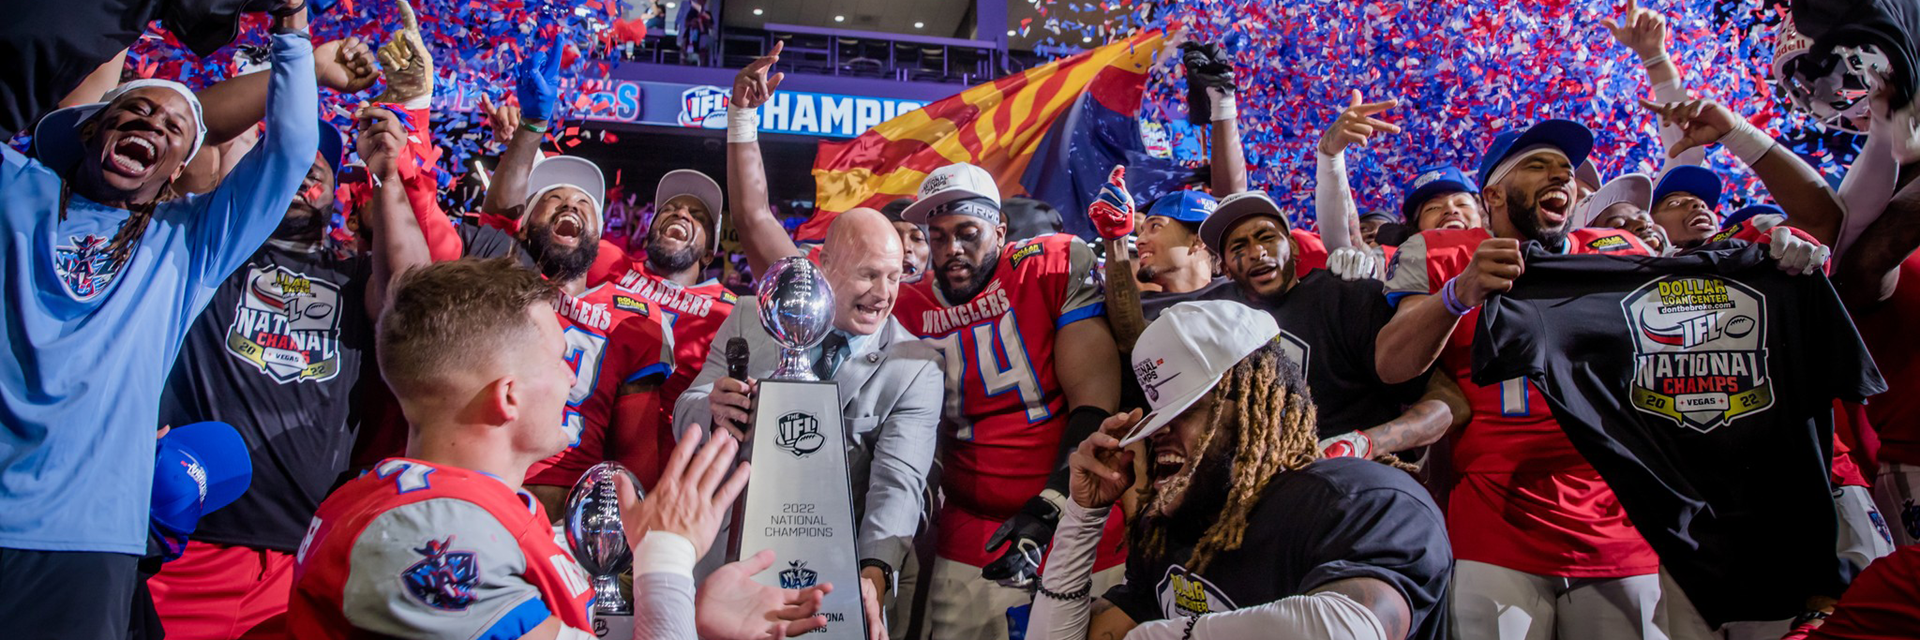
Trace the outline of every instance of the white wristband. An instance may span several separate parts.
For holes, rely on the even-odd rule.
[[[698,559],[694,544],[686,538],[678,534],[661,531],[648,531],[634,552],[633,569],[635,576],[650,573],[667,573],[692,577],[692,571]]]
[[[1730,131],[1719,138],[1718,142],[1745,164],[1751,167],[1769,152],[1776,143],[1774,139],[1744,120],[1736,117],[1736,123]]]
[[[1209,87],[1207,91],[1211,99],[1211,109],[1210,120],[1213,122],[1232,121],[1237,119],[1237,101],[1234,92],[1226,91]]]
[[[1650,68],[1655,65],[1665,62],[1670,62],[1670,58],[1667,53],[1663,52],[1650,58],[1644,58],[1641,62],[1643,68]]]
[[[758,121],[758,108],[749,109],[741,108],[729,105],[727,119],[727,142],[732,143],[748,143],[757,141]]]

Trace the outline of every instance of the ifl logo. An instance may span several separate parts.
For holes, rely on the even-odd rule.
[[[428,540],[425,547],[413,549],[424,558],[409,567],[402,575],[404,585],[412,596],[431,607],[448,611],[464,611],[476,601],[475,589],[480,579],[475,553],[468,551],[451,551],[452,535],[444,540]]]
[[[794,412],[779,417],[775,445],[798,457],[804,457],[820,449],[824,444],[824,437],[819,434],[818,422],[812,415],[799,412]]]
[[[801,560],[789,561],[789,567],[781,571],[779,577],[782,589],[801,589],[813,586],[817,583],[817,572],[806,567],[806,562]]]
[[[726,125],[726,108],[730,98],[727,90],[710,85],[693,87],[682,92],[682,109],[678,117],[678,123],[684,127],[697,128],[724,129]]]

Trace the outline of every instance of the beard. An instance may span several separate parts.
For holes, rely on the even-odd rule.
[[[678,251],[668,251],[663,248],[663,240],[658,233],[649,236],[645,244],[648,265],[657,273],[665,274],[679,272],[693,267],[698,260],[695,249],[689,244]]]
[[[332,216],[332,207],[317,209],[297,201],[289,205],[288,213],[282,219],[272,235],[273,238],[284,240],[315,240],[321,235]]]
[[[1152,266],[1142,264],[1136,271],[1136,280],[1140,282],[1152,282],[1161,274],[1159,270]]]
[[[597,257],[598,238],[580,237],[578,246],[566,247],[554,242],[549,229],[544,228],[530,229],[525,248],[547,278],[557,283],[569,282],[583,277],[588,273]]]
[[[996,248],[978,264],[972,265],[971,275],[964,281],[959,283],[951,283],[944,276],[945,272],[944,268],[935,274],[937,284],[948,301],[958,304],[970,300],[981,292],[993,275],[993,266],[997,264],[1002,252],[1001,248]]]
[[[1167,484],[1156,491],[1151,504],[1143,505],[1142,518],[1146,527],[1167,527],[1172,539],[1186,541],[1197,540],[1218,518],[1231,488],[1233,463],[1228,445],[1210,443],[1207,452],[1190,468],[1168,480]],[[1149,473],[1154,472],[1150,462]]]
[[[1558,228],[1544,228],[1540,225],[1538,200],[1524,199],[1525,194],[1516,187],[1508,187],[1507,194],[1509,220],[1523,238],[1540,242],[1546,248],[1557,251],[1564,247],[1567,236],[1566,226],[1571,223],[1571,216]]]

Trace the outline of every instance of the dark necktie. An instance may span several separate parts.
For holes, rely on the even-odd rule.
[[[837,331],[833,331],[823,340],[821,357],[815,363],[815,376],[822,381],[830,381],[839,367],[847,357],[848,342],[845,336]]]

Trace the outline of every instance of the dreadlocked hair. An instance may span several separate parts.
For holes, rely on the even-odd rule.
[[[1236,363],[1214,387],[1208,413],[1208,426],[1190,456],[1203,460],[1212,452],[1229,453],[1233,465],[1226,499],[1217,520],[1205,531],[1186,564],[1193,572],[1201,572],[1218,553],[1238,549],[1243,544],[1251,511],[1258,505],[1272,479],[1285,470],[1302,468],[1322,457],[1317,434],[1317,412],[1309,394],[1308,385],[1297,364],[1290,360],[1276,339]],[[1162,522],[1133,528],[1133,544],[1150,556],[1163,557],[1167,546],[1167,526]],[[1389,453],[1372,460],[1411,472],[1415,469]],[[1150,506],[1159,498],[1157,488],[1148,485],[1139,503]]]
[[[139,242],[143,239],[157,205],[157,201],[130,206],[128,210],[131,215],[122,224],[108,246],[113,271],[117,271],[129,261]],[[71,183],[63,180],[59,208],[59,221],[65,222],[72,193]],[[163,191],[171,191],[170,183]]]

